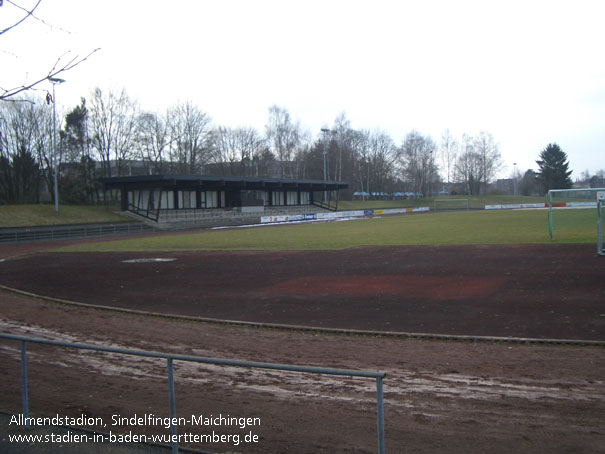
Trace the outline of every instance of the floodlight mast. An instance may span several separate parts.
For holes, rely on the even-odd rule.
[[[329,129],[325,128],[321,128],[321,132],[322,132],[324,136],[323,145],[323,181],[325,186],[327,183],[327,177],[326,158],[327,154],[326,139],[327,134],[333,132]],[[324,202],[327,203],[327,192],[324,188]]]
[[[55,212],[59,212],[59,203],[58,180],[57,150],[56,129],[56,107],[55,86],[65,82],[65,80],[60,78],[53,78],[49,77],[48,79],[53,86],[53,94],[52,98],[53,106],[53,157],[52,161],[53,165],[53,169],[52,169],[54,180],[54,202]]]

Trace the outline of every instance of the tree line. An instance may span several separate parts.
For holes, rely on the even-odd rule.
[[[179,103],[162,112],[143,110],[125,91],[115,92],[96,88],[89,96],[58,119],[56,153],[53,146],[52,99],[27,98],[27,102],[0,102],[0,201],[4,203],[39,203],[43,188],[53,187],[53,170],[57,169],[60,199],[64,203],[100,203],[103,199],[98,178],[139,174],[198,174],[247,177],[270,177],[324,180],[345,181],[350,183],[349,197],[354,191],[367,194],[402,192],[416,196],[429,195],[445,190],[469,194],[485,194],[503,164],[498,145],[492,135],[483,131],[473,136],[465,134],[458,140],[446,129],[438,143],[429,136],[413,130],[398,144],[383,130],[354,129],[344,113],[340,114],[329,128],[322,129],[315,137],[290,115],[286,108],[271,105],[263,133],[251,127],[228,127],[213,124],[210,115],[191,102]]]

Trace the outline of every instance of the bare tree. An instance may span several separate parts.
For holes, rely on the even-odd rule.
[[[36,103],[25,109],[27,113],[24,119],[31,129],[36,159],[40,166],[42,176],[48,189],[53,188],[54,180],[56,177],[59,185],[62,177],[61,169],[66,158],[65,149],[60,139],[54,147],[52,138],[54,133],[52,109],[46,104],[40,103]],[[54,191],[50,191],[52,196],[53,202],[56,195]]]
[[[360,190],[363,193],[370,193],[371,190],[370,185],[370,157],[371,151],[370,140],[371,132],[367,130],[356,131],[357,135],[356,152],[356,161],[357,179]]]
[[[336,181],[348,181],[352,183],[357,179],[359,168],[357,161],[359,144],[362,134],[352,129],[351,124],[344,112],[336,117],[330,131],[330,134],[324,138],[328,139],[327,147],[327,163],[329,179]]]
[[[210,147],[212,136],[211,120],[210,116],[191,103],[187,102],[179,105],[170,110],[170,117],[172,144],[170,153],[171,159],[177,173],[186,174],[194,174],[201,173],[203,167],[210,159]]]
[[[280,177],[293,177],[292,169],[286,163],[292,160],[299,145],[300,147],[302,134],[299,122],[292,122],[290,115],[286,109],[275,105],[269,108],[269,120],[266,126],[266,134],[267,140],[280,165]]]
[[[447,183],[451,183],[454,178],[453,172],[455,171],[455,164],[459,147],[458,143],[447,128],[442,134],[440,146],[441,158],[446,175],[445,175]]]
[[[370,137],[370,171],[370,183],[375,190],[381,192],[386,190],[386,184],[393,175],[394,165],[397,154],[397,149],[391,137],[387,134],[377,130]]]
[[[369,155],[370,151],[369,142],[369,131],[363,131],[355,130],[352,132],[353,140],[352,138],[353,144],[354,162],[355,171],[353,179],[356,183],[355,187],[359,189],[362,193],[369,193],[370,190],[369,185]]]
[[[461,152],[457,159],[455,168],[458,182],[464,184],[467,193],[471,195],[475,195],[480,193],[481,183],[481,171],[480,156],[474,149],[474,142],[473,138],[466,134],[463,134],[461,146],[462,148]]]
[[[431,193],[435,179],[438,179],[438,168],[436,164],[436,145],[430,137],[424,136],[416,131],[412,131],[406,136],[400,150],[399,161],[402,175],[404,179],[411,183],[412,191],[416,194],[423,194],[428,197]]]
[[[128,173],[126,166],[128,160],[132,158],[133,141],[135,136],[135,130],[137,109],[136,104],[132,102],[124,90],[117,94],[111,91],[105,93],[99,88],[95,88],[90,103],[90,132],[92,136],[92,145],[102,166],[102,173],[104,177],[115,176],[121,176]]]
[[[0,200],[9,203],[30,203],[39,201],[40,181],[43,176],[42,167],[46,170],[47,187],[51,187],[53,165],[55,164],[49,141],[49,115],[40,104],[36,104],[34,99],[28,98],[29,103],[14,103],[1,105],[0,118]]]
[[[334,159],[333,180],[338,181],[343,181],[343,168],[346,175],[347,166],[352,156],[351,142],[352,138],[350,122],[346,117],[346,114],[343,112],[336,118],[332,127],[332,137],[334,145],[334,150],[335,154]]]
[[[397,148],[389,135],[379,130],[373,131],[364,130],[358,131],[354,135],[357,166],[357,180],[361,191],[370,193],[386,191],[388,185],[393,177],[397,155]]]
[[[251,127],[241,127],[235,128],[219,127],[214,132],[212,160],[224,175],[239,176],[258,176],[259,169],[256,165],[259,156],[265,148],[265,141],[259,134],[257,130]]]
[[[148,112],[144,112],[138,115],[136,123],[136,133],[134,141],[136,158],[142,160],[149,174],[163,174],[169,172],[170,168],[169,155],[171,143],[171,128],[168,115],[162,116],[156,113]]]
[[[473,145],[474,151],[478,154],[480,161],[480,181],[483,193],[487,193],[487,188],[490,182],[491,183],[502,166],[502,162],[498,144],[494,140],[493,135],[482,130],[473,141]]]

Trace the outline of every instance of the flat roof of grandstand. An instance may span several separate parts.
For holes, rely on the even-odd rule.
[[[193,175],[139,175],[105,178],[101,180],[105,189],[143,188],[144,187],[183,188],[220,189],[224,188],[246,190],[287,189],[296,189],[310,191],[339,190],[348,188],[348,183],[317,180],[238,177]]]

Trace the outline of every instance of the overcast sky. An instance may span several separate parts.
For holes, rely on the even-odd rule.
[[[557,142],[568,155],[575,179],[586,169],[592,173],[605,168],[605,26],[605,1],[461,1],[201,0],[107,0],[100,2],[76,0],[43,0],[35,15],[44,22],[30,19],[0,37],[0,86],[7,89],[44,76],[59,57],[83,56],[101,47],[90,59],[62,76],[67,82],[57,88],[57,102],[67,111],[95,87],[126,91],[143,109],[160,111],[180,101],[191,101],[210,115],[217,126],[253,126],[263,133],[271,104],[282,106],[316,137],[323,126],[329,125],[343,111],[355,129],[380,129],[390,134],[397,144],[414,128],[438,141],[448,127],[454,136],[489,131],[499,144],[505,167],[499,176],[510,176],[516,161],[519,170],[538,169],[535,160],[548,143]],[[0,11],[0,29],[21,13],[6,0]],[[35,0],[10,0],[25,7],[35,4]]]

